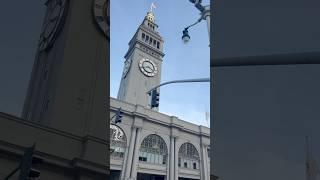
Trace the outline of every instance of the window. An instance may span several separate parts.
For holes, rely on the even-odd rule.
[[[153,46],[156,46],[156,40],[153,40]]]
[[[145,41],[148,42],[149,40],[149,36],[147,34],[146,37]]]
[[[146,38],[145,37],[145,34],[143,32],[142,34],[142,39]]]
[[[158,41],[157,43],[157,47],[159,50],[160,46],[160,43]]]
[[[200,161],[199,153],[198,152],[194,145],[190,143],[185,143],[183,144],[182,144],[179,150],[178,157],[179,160],[180,158],[180,161],[184,162],[184,168],[195,169],[197,169],[197,165]]]
[[[124,158],[124,155],[126,147],[127,141],[126,142],[126,137],[122,129],[115,125],[110,125],[110,140],[111,142],[110,147],[111,151],[110,153],[110,157],[114,159],[120,159]]]
[[[166,158],[167,157],[163,156],[162,164],[166,164]]]
[[[139,161],[147,161],[147,158],[145,157],[139,157]]]
[[[158,164],[166,164],[168,155],[167,148],[167,147],[164,140],[159,136],[154,134],[148,136],[142,141],[139,154],[139,161],[144,161],[149,163]]]
[[[149,44],[152,44],[153,39],[150,37],[149,42]]]

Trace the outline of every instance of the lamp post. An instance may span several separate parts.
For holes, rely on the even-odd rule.
[[[209,39],[210,42],[210,5],[204,6],[201,5],[202,0],[189,0],[190,2],[194,4],[196,8],[200,11],[200,15],[201,15],[199,19],[195,23],[188,26],[183,30],[183,34],[182,39],[184,43],[187,43],[190,39],[190,37],[188,33],[188,28],[195,25],[201,21],[202,20],[206,20],[207,22],[207,27]]]

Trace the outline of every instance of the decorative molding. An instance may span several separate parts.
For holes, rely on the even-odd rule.
[[[110,0],[94,0],[93,7],[93,12],[94,18],[97,24],[107,38],[110,39]]]

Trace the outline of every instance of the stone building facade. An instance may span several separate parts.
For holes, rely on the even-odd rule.
[[[114,115],[120,106],[124,114],[122,122],[115,125],[111,125],[110,138],[110,146],[111,150],[110,157],[111,178],[116,179],[129,179],[150,180],[167,179],[165,180],[194,179],[209,180],[210,176],[210,159],[209,155],[210,143],[210,129],[206,127],[193,124],[179,119],[173,116],[169,116],[139,105],[135,105],[112,98],[110,98],[110,118]]]

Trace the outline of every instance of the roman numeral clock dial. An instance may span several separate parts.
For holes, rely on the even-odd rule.
[[[139,62],[139,67],[142,73],[147,76],[150,77],[152,77],[156,75],[158,71],[158,68],[156,64],[151,60],[146,58],[142,58]]]
[[[94,16],[95,20],[99,27],[103,32],[106,36],[107,38],[111,37],[109,36],[110,22],[110,1],[108,0],[94,0],[93,11]]]
[[[125,61],[123,73],[123,78],[125,78],[130,69],[132,61],[133,60],[129,59]]]

